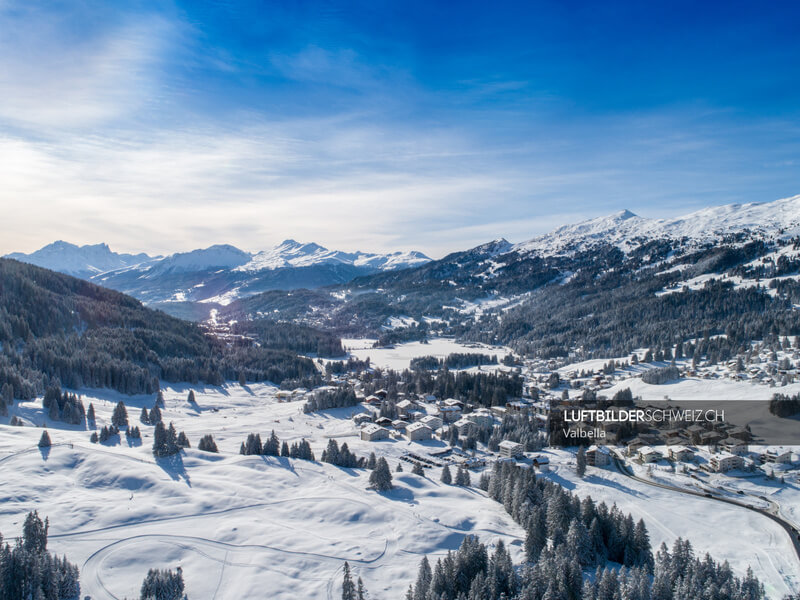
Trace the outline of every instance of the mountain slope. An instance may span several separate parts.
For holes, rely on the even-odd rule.
[[[800,302],[800,230],[800,196],[775,202],[710,208],[678,219],[644,219],[627,211],[562,228],[516,246],[501,239],[412,269],[360,277],[346,284],[297,295],[274,292],[244,299],[230,305],[223,314],[239,319],[279,312],[291,318],[345,334],[378,336],[386,343],[420,338],[433,332],[460,336],[475,341],[508,343],[521,352],[556,357],[575,352],[621,355],[643,346],[670,347],[690,338],[727,334],[727,350],[720,341],[719,356],[725,356],[734,344],[777,336],[800,334],[800,313],[793,307]]]
[[[287,378],[316,377],[316,369],[310,360],[297,357],[293,352],[257,347],[243,337],[235,347],[207,334],[199,326],[144,307],[138,300],[79,279],[8,259],[0,259],[0,342],[4,351],[0,356],[0,388],[9,383],[16,398],[29,398],[42,393],[46,387],[54,382],[70,387],[107,387],[126,393],[149,393],[158,388],[158,380],[219,383],[243,373],[247,379],[279,382]]]
[[[577,249],[585,249],[595,244],[614,244],[624,250],[655,239],[683,240],[693,245],[711,242],[734,234],[747,235],[752,238],[764,239],[781,237],[785,239],[800,235],[800,195],[771,202],[739,204],[710,207],[673,219],[654,219],[644,218],[626,210],[607,216],[588,220],[577,224],[563,226],[547,234],[516,245],[514,249],[521,252],[532,251],[549,255]]]

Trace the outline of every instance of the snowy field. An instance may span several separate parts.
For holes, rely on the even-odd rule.
[[[153,427],[139,424],[143,435],[142,445],[130,445],[124,436],[117,445],[90,444],[88,432],[48,422],[39,401],[18,404],[11,410],[30,426],[7,427],[8,417],[0,422],[0,530],[8,539],[19,534],[26,512],[36,509],[51,520],[50,549],[67,555],[81,567],[82,598],[134,598],[149,567],[183,567],[190,599],[258,597],[320,599],[338,597],[343,560],[348,560],[375,599],[402,599],[423,554],[433,559],[458,546],[465,535],[474,533],[490,545],[503,538],[517,560],[523,557],[524,533],[498,505],[479,490],[442,485],[438,468],[426,470],[427,478],[394,471],[405,451],[425,452],[445,446],[440,442],[413,443],[403,440],[361,441],[349,416],[359,408],[336,409],[313,415],[302,414],[302,401],[278,402],[272,385],[194,387],[198,406],[187,403],[188,387],[166,387],[163,419],[186,433],[195,448],[201,435],[213,434],[221,453],[217,455],[190,449],[180,458],[154,460],[151,451]],[[647,486],[612,471],[591,468],[585,481],[575,478],[572,453],[552,451],[553,472],[547,476],[571,490],[617,505],[647,522],[655,548],[680,536],[690,539],[695,549],[728,560],[741,575],[749,564],[766,584],[772,599],[800,589],[799,568],[783,531],[767,519],[743,509]],[[363,456],[373,451],[388,458],[396,489],[383,495],[367,489],[368,472],[299,460],[238,455],[238,447],[250,432],[259,432],[264,440],[273,428],[282,441],[309,440],[318,459],[331,437]],[[112,392],[83,390],[83,404],[94,403],[100,427],[108,422],[119,395]],[[132,425],[137,423],[141,406],[152,407],[154,396],[124,397]],[[42,424],[46,424],[54,445],[49,451],[36,448]]]
[[[717,560],[727,560],[739,574],[743,574],[749,565],[764,584],[769,598],[779,598],[800,591],[800,565],[787,535],[781,527],[769,519],[747,509],[700,497],[694,497],[651,486],[626,477],[615,470],[613,466],[602,468],[588,467],[586,477],[582,480],[575,475],[574,455],[565,450],[551,450],[551,472],[546,476],[582,496],[590,495],[597,502],[616,503],[623,512],[632,514],[635,519],[643,518],[648,528],[654,552],[663,541],[669,546],[678,536],[690,540],[696,554],[710,553]]]
[[[379,367],[401,371],[408,368],[411,359],[423,356],[434,356],[440,359],[455,353],[479,353],[497,357],[498,361],[511,352],[508,348],[475,343],[462,343],[450,338],[432,338],[428,343],[412,342],[397,344],[390,348],[374,348],[375,339],[358,338],[360,339],[342,339],[343,346],[348,350],[350,354],[362,360],[370,358],[372,364]],[[501,365],[486,365],[481,368],[485,371],[492,369],[507,369]]]
[[[339,597],[342,561],[348,560],[374,598],[402,598],[423,554],[432,559],[458,546],[465,535],[474,533],[490,545],[502,538],[520,559],[524,534],[499,505],[480,491],[440,484],[438,470],[427,479],[407,473],[394,473],[395,490],[381,495],[368,489],[368,472],[291,459],[240,456],[237,449],[249,432],[259,432],[263,440],[273,428],[282,440],[310,439],[318,459],[330,436],[364,456],[371,450],[387,456],[394,472],[398,457],[410,446],[418,450],[424,447],[404,441],[361,442],[348,416],[355,409],[343,409],[320,415],[302,415],[301,402],[279,403],[274,398],[275,387],[257,385],[218,388],[195,387],[199,411],[186,402],[188,388],[166,389],[164,420],[185,431],[194,447],[202,434],[213,433],[221,453],[216,455],[189,449],[181,459],[154,459],[151,452],[153,427],[141,425],[143,444],[130,446],[123,435],[119,445],[90,444],[88,432],[47,427],[54,445],[48,452],[36,447],[42,430],[34,427],[0,427],[0,532],[9,538],[19,535],[26,512],[36,509],[51,520],[50,550],[66,554],[81,567],[82,594],[96,599],[135,597],[149,567],[183,567],[190,599],[262,597],[318,599]],[[109,392],[84,392],[84,403],[94,402],[99,427],[109,422],[116,395]],[[16,405],[13,412],[32,424],[46,423],[40,401]],[[131,424],[137,424],[140,407],[153,405],[153,396],[125,397]]]

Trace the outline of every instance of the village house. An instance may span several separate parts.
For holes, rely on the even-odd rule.
[[[548,457],[543,455],[535,455],[532,459],[533,465],[541,471],[545,472],[549,471],[550,461]]]
[[[456,428],[460,436],[467,436],[470,430],[475,427],[475,423],[465,417],[463,417],[451,425]]]
[[[740,439],[729,437],[724,440],[719,444],[720,448],[732,454],[743,456],[748,453],[748,444],[744,441]]]
[[[447,398],[440,403],[441,406],[454,406],[459,408],[463,410],[464,406],[463,402],[457,399],[453,398]]]
[[[528,414],[532,408],[532,404],[525,400],[515,400],[506,403],[506,412],[521,414]]]
[[[494,421],[493,414],[487,409],[481,408],[467,414],[462,417],[474,423],[480,427],[490,427]]]
[[[782,447],[768,447],[759,455],[761,462],[764,463],[787,464],[792,462],[792,455],[791,451]]]
[[[373,417],[371,413],[358,413],[353,415],[352,419],[356,425],[361,425],[365,423],[372,422]]]
[[[678,446],[673,446],[669,447],[668,451],[668,455],[671,460],[676,461],[689,461],[694,457],[694,453],[690,449],[685,446],[680,445]]]
[[[653,463],[658,461],[662,459],[662,454],[654,448],[649,446],[645,446],[638,450],[638,456],[642,463]]]
[[[361,430],[361,439],[364,441],[375,441],[389,438],[389,430],[375,423],[371,423],[364,426]]]
[[[413,401],[408,399],[404,399],[396,403],[396,406],[400,414],[407,414],[412,411],[418,410],[420,408],[417,403]]]
[[[709,464],[712,470],[719,472],[726,472],[735,469],[739,469],[743,467],[743,461],[742,457],[726,452],[712,455],[709,460]]]
[[[433,430],[439,429],[443,425],[443,421],[440,417],[433,415],[428,415],[419,420],[419,422],[427,426]]]
[[[406,420],[398,419],[393,421],[392,422],[392,427],[397,431],[403,433],[405,432],[409,424]]]
[[[716,431],[708,431],[700,434],[700,444],[705,445],[712,445],[716,444],[723,439],[723,435]]]
[[[585,452],[586,464],[594,466],[605,466],[611,463],[610,451],[604,446],[591,445]]]
[[[430,440],[433,432],[431,428],[421,422],[416,422],[406,426],[406,435],[410,441],[415,441]]]
[[[438,408],[438,412],[443,421],[447,423],[452,423],[460,419],[462,412],[460,406],[443,405]]]
[[[515,458],[523,455],[524,447],[519,443],[508,440],[504,440],[499,443],[499,453],[501,457],[508,458]]]

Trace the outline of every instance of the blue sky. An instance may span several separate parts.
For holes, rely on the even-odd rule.
[[[800,10],[793,2],[495,2],[257,2],[115,3],[71,2],[37,5],[0,0],[0,199],[6,217],[0,252],[30,251],[58,238],[78,243],[109,242],[114,249],[165,253],[227,242],[254,251],[291,237],[346,250],[419,249],[434,257],[499,237],[520,241],[567,223],[628,208],[644,216],[672,216],[712,204],[772,200],[800,193],[800,46],[796,31]]]

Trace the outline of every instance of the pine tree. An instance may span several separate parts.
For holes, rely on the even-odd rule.
[[[414,475],[425,476],[424,469],[420,463],[416,462],[415,461],[412,468],[412,472]]]
[[[150,423],[149,414],[146,408],[144,407],[143,406],[141,411],[140,418],[140,422],[144,424],[148,424]]]
[[[442,471],[441,477],[441,481],[449,486],[452,482],[452,476],[449,467],[449,465],[445,465]]]
[[[187,400],[190,404],[194,405],[196,404],[196,400],[194,392],[194,390],[190,390],[188,394]]]
[[[343,568],[342,598],[342,600],[357,600],[356,595],[356,589],[354,583],[353,583],[349,564],[345,561]]]
[[[198,449],[202,451],[209,452],[217,453],[218,449],[212,435],[208,434],[201,437],[201,438],[198,444]]]
[[[122,428],[128,426],[128,417],[126,408],[123,402],[119,401],[116,406],[113,412],[112,417],[112,425],[118,428]]]
[[[95,428],[96,426],[96,421],[95,410],[92,403],[90,403],[87,413],[87,421],[90,427]]]
[[[181,431],[178,436],[177,441],[177,445],[181,448],[190,448],[191,446],[189,441],[185,433]]]
[[[403,472],[402,463],[398,462],[397,469],[396,467],[396,472],[401,473]]]
[[[420,563],[416,582],[414,587],[413,600],[426,600],[431,583],[432,577],[432,572],[429,561],[425,555]]]
[[[184,596],[185,584],[181,567],[178,567],[175,573],[169,570],[150,569],[142,584],[140,592],[140,600],[182,600],[186,597]]]
[[[55,399],[50,404],[48,414],[50,420],[55,421],[59,421],[61,416],[58,403]]]
[[[367,593],[361,577],[359,577],[357,583],[357,595],[356,593],[357,600],[366,600]]]
[[[156,403],[150,412],[149,417],[149,424],[154,425],[162,421],[161,411],[159,407],[158,403]]]
[[[163,393],[160,389],[157,394],[157,397],[154,406],[161,409],[165,408],[165,401]]]
[[[48,433],[46,429],[42,433],[41,437],[38,444],[38,447],[43,448],[50,447],[51,445],[51,441]]]
[[[238,376],[238,380],[239,384],[242,388],[246,386],[246,378],[244,370],[240,370]]]
[[[7,406],[12,406],[14,398],[13,397],[14,392],[13,388],[10,383],[5,383],[2,387],[2,398]]]
[[[381,457],[377,462],[376,466],[370,475],[369,482],[372,488],[378,491],[387,491],[392,489],[392,475],[385,457]]]
[[[167,432],[162,421],[158,421],[155,426],[152,451],[153,451],[154,456],[159,457],[168,456],[167,445]]]
[[[290,455],[290,450],[287,442],[285,441],[284,441],[281,446],[281,457],[289,457]]]
[[[376,456],[374,452],[371,452],[367,463],[367,468],[370,469],[374,469],[376,468],[377,460]]]
[[[584,446],[580,446],[577,453],[576,458],[576,473],[578,477],[583,478],[586,472],[586,459],[585,450]]]

